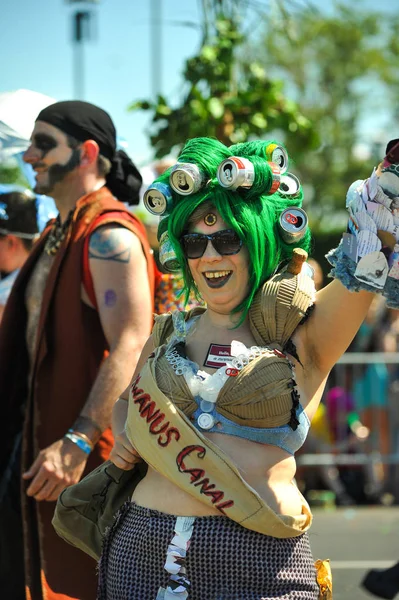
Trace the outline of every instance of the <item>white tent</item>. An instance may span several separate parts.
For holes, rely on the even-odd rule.
[[[34,188],[35,178],[31,165],[23,162],[22,157],[23,152],[28,148],[30,137],[34,127],[35,120],[42,109],[55,102],[53,98],[31,90],[21,89],[16,91],[0,93],[0,164],[14,157],[29,184]],[[40,195],[37,198],[37,216],[39,231],[43,229],[47,221],[57,215],[57,211],[53,198]]]
[[[35,120],[40,111],[47,106],[55,102],[55,99],[40,93],[34,91],[23,89],[17,91],[0,93],[0,163],[15,155],[25,151],[29,144],[29,140],[33,129]]]

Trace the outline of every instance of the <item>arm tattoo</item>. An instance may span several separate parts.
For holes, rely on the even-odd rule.
[[[129,239],[122,233],[127,230],[120,228],[109,230],[111,229],[98,228],[91,236],[89,246],[89,258],[104,260],[112,260],[112,261],[128,263],[130,261],[131,247],[130,234]]]
[[[117,301],[117,295],[114,290],[110,289],[109,289],[105,291],[104,298],[105,305],[108,307],[114,307]]]

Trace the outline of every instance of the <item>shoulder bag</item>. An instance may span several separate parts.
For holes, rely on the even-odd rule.
[[[124,502],[130,499],[136,486],[145,476],[148,466],[143,462],[137,463],[132,470],[127,471],[116,467],[111,461],[107,461],[91,472],[79,482],[66,488],[60,495],[58,499],[52,523],[58,535],[72,545],[82,550],[98,561],[101,553],[103,539],[107,529],[112,525],[115,515]]]

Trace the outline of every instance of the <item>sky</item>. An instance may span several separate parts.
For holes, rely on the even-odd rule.
[[[70,4],[63,0],[16,0],[12,2],[0,1],[2,59],[0,69],[0,93],[24,88],[40,92],[59,100],[75,99],[74,66],[75,50],[72,40],[72,15],[78,10],[89,10],[94,13],[92,39],[84,43],[82,47],[84,79],[83,100],[95,103],[109,112],[115,123],[118,135],[127,140],[129,152],[140,165],[151,159],[151,149],[145,132],[150,115],[142,111],[135,113],[126,111],[133,100],[151,98],[154,86],[152,56],[154,25],[151,18],[151,6],[161,4],[162,10],[157,15],[162,24],[162,33],[159,39],[162,51],[158,68],[162,74],[158,85],[165,96],[176,95],[181,87],[181,74],[185,58],[195,53],[200,43],[200,30],[193,27],[182,26],[178,22],[199,22],[198,0],[101,0],[97,3],[82,2]]]
[[[80,98],[99,105],[110,113],[116,126],[118,135],[127,141],[129,152],[139,167],[150,162],[152,155],[147,135],[149,115],[143,111],[128,112],[127,108],[134,100],[151,98],[154,91],[154,73],[159,73],[155,84],[166,97],[178,100],[182,87],[182,72],[185,60],[194,54],[199,46],[201,33],[198,24],[200,16],[200,0],[99,0],[95,3],[57,0],[16,0],[12,2],[0,1],[2,60],[0,71],[0,93],[24,88],[40,92],[58,100],[75,99],[76,95],[74,60],[76,56],[72,38],[72,15],[78,10],[89,10],[93,13],[91,39],[83,44],[80,64],[83,65],[84,78],[83,94]],[[160,47],[158,61],[154,62],[153,42]],[[331,7],[334,0],[323,0],[323,7]],[[256,0],[266,7],[274,0]],[[366,0],[366,4],[372,9],[374,0]],[[160,12],[151,11],[159,5]]]

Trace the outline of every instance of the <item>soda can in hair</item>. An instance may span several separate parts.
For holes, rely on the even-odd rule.
[[[305,235],[308,227],[308,219],[304,210],[297,207],[289,207],[281,213],[278,224],[280,234],[285,243],[291,244],[296,243],[302,239]]]
[[[293,198],[297,196],[300,191],[300,183],[297,177],[291,173],[284,173],[281,177],[280,185],[278,189],[279,194],[283,195],[286,198]]]
[[[168,230],[168,219],[169,215],[165,214],[161,216],[159,220],[157,234],[157,238],[158,242],[159,242],[163,233]]]
[[[160,182],[154,182],[145,192],[143,198],[144,205],[149,212],[155,215],[160,216],[168,212],[172,209],[172,196],[170,188],[168,185]]]
[[[251,188],[255,178],[255,174],[254,165],[248,159],[232,156],[220,163],[217,173],[217,178],[221,186],[234,191],[240,187],[245,188]]]
[[[280,145],[274,143],[270,143],[266,148],[266,157],[268,162],[276,163],[280,170],[281,174],[285,173],[288,168],[288,155],[285,149]]]
[[[171,272],[180,271],[180,265],[177,259],[173,246],[170,241],[169,236],[166,230],[161,236],[159,243],[159,260],[162,265],[167,271]]]
[[[272,185],[268,192],[266,192],[267,195],[271,195],[275,193],[279,188],[281,179],[281,174],[279,166],[275,163],[270,161],[268,161],[268,163],[272,172]]]
[[[172,169],[170,173],[169,182],[174,191],[180,195],[190,195],[198,191],[204,184],[206,179],[204,175],[200,170],[197,165],[190,163],[177,163]]]

